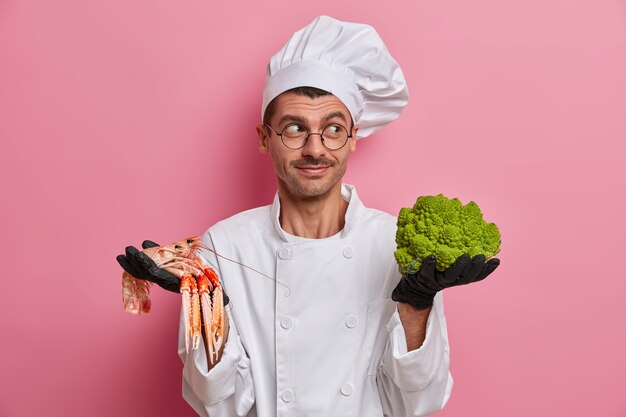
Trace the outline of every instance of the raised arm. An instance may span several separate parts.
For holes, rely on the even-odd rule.
[[[381,364],[377,377],[384,410],[392,416],[425,416],[442,409],[449,399],[453,385],[453,380],[449,370],[450,364],[450,353],[446,322],[443,307],[443,289],[482,280],[497,268],[499,260],[495,258],[486,263],[484,255],[479,255],[470,260],[466,254],[457,259],[455,263],[444,271],[437,271],[435,267],[435,258],[431,256],[426,258],[421,268],[416,274],[404,275],[392,293],[392,299],[398,302],[397,309],[387,326],[389,333],[389,341],[381,360]]]

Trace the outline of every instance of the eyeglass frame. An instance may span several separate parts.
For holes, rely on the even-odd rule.
[[[287,146],[284,141],[282,136],[286,128],[294,124],[300,124],[298,123],[289,123],[282,129],[280,133],[273,129],[269,124],[264,122],[263,125],[271,129],[276,135],[280,137],[281,143],[287,148],[291,150],[295,150],[302,149],[307,144],[308,140],[311,135],[319,135],[321,139],[322,144],[327,150],[332,151],[336,151],[342,149],[354,135],[350,134],[353,127],[349,130],[344,126],[338,123],[330,123],[323,128],[321,132],[311,132],[306,126],[302,126],[306,129],[307,134],[304,139],[304,143],[300,147],[294,148]],[[342,127],[348,134],[346,141],[338,148],[334,149],[328,148],[324,142],[323,132],[331,125],[336,125]]]

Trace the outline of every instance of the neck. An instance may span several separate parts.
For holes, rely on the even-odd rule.
[[[313,239],[327,238],[338,233],[343,229],[345,222],[345,214],[349,205],[341,196],[341,183],[338,183],[324,195],[312,197],[304,197],[293,194],[285,187],[279,185],[279,195],[281,207],[280,214],[280,223],[283,230],[292,235]]]

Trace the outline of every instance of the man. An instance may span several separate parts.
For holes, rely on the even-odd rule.
[[[178,350],[183,363],[183,396],[201,416],[423,416],[439,410],[447,403],[454,382],[449,371],[448,339],[441,290],[463,277],[463,283],[482,279],[494,270],[499,261],[464,255],[443,273],[435,271],[434,258],[427,258],[418,274],[400,277],[393,255],[396,226],[395,217],[362,205],[354,187],[341,182],[350,156],[356,149],[357,138],[365,137],[396,118],[406,104],[408,95],[403,73],[371,26],[342,22],[322,16],[292,36],[288,43],[270,61],[263,98],[262,123],[257,128],[260,151],[270,155],[279,187],[272,205],[249,210],[215,224],[203,235],[203,243],[225,257],[242,261],[267,275],[275,277],[276,282],[210,252],[202,253],[218,272],[230,300],[228,317],[229,329],[225,345],[216,364],[210,367],[204,347],[187,354],[182,323]],[[120,260],[121,265],[166,288],[177,290],[176,278],[159,269],[134,248],[127,248],[127,257]]]

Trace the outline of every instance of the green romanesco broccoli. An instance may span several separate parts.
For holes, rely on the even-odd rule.
[[[432,254],[436,257],[436,268],[441,272],[454,263],[457,258],[466,252],[471,258],[482,253],[488,260],[500,251],[501,236],[497,226],[493,223],[486,223],[483,218],[482,212],[476,203],[472,201],[464,206],[458,198],[449,199],[442,194],[435,196],[419,196],[413,208],[401,208],[397,220],[397,229],[396,238],[397,248],[395,255],[401,274],[416,273],[419,269],[423,259]]]

